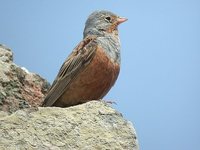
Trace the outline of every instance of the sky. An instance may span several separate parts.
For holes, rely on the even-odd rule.
[[[61,0],[36,0],[32,1],[22,0],[0,0],[1,4],[0,11],[0,43],[5,45],[13,50],[15,63],[28,69],[29,71],[37,73],[51,82],[53,81],[65,59],[73,49],[83,38],[83,31],[85,22],[89,14],[96,10],[108,10],[129,19],[129,20],[119,26],[121,45],[121,69],[119,77],[115,85],[104,99],[113,100],[118,104],[112,106],[124,115],[126,119],[132,122],[137,132],[140,148],[142,150],[200,150],[200,43],[200,0],[132,0],[120,1],[112,0],[106,1],[98,0],[94,1],[88,0],[81,1],[75,0],[71,1]]]

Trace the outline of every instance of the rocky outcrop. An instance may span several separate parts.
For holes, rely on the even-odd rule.
[[[12,51],[8,48],[2,45],[0,45],[0,110],[2,110],[8,112],[13,112],[19,109],[37,106],[39,106],[42,102],[43,98],[47,91],[50,85],[47,81],[38,75],[34,73],[30,73],[26,68],[20,67],[13,63],[13,55]]]
[[[106,104],[102,102],[92,101],[90,102],[76,106],[67,108],[49,107],[39,107],[38,111],[32,110],[21,110],[9,116],[5,116],[0,119],[0,134],[1,132],[0,141],[0,148],[19,149],[41,149],[46,150],[50,149],[55,150],[59,149],[76,150],[95,150],[95,149],[99,150],[103,149],[116,150],[116,149],[123,150],[138,150],[138,145],[136,135],[131,123],[123,119],[122,115]]]
[[[128,121],[124,119],[122,115],[103,101],[91,101],[84,104],[66,108],[50,107],[37,107],[40,106],[49,87],[48,82],[37,74],[31,73],[24,68],[22,68],[13,63],[13,55],[11,50],[0,44],[0,149],[5,150],[14,150],[18,149],[23,150],[27,149],[34,150],[57,150],[61,149],[74,150],[94,150],[139,150],[136,134],[132,124]]]

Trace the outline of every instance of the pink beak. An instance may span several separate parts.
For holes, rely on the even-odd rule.
[[[119,17],[118,16],[117,21],[118,25],[128,20],[127,18]]]

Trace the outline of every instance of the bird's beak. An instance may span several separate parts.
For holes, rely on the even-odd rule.
[[[117,19],[117,23],[118,25],[128,20],[127,18],[119,17]]]

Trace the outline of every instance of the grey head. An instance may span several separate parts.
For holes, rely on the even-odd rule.
[[[97,36],[96,42],[101,46],[109,58],[120,65],[120,42],[118,34],[118,28],[117,28],[119,24],[126,21],[128,19],[120,17],[113,13],[109,11],[103,11],[105,10],[101,11],[96,11],[91,14],[88,18],[85,25],[84,33],[84,38],[90,35],[94,35]]]
[[[105,34],[105,33],[109,33],[116,32],[117,35],[118,31],[117,26],[121,23],[126,21],[128,19],[120,17],[113,13],[109,11],[101,10],[103,11],[96,11],[91,14],[88,18],[85,24],[84,35],[85,38],[88,35],[97,35],[101,36]]]

